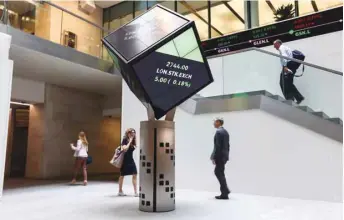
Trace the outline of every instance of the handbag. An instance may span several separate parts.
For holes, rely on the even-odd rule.
[[[93,160],[92,156],[88,156],[87,159],[86,164],[88,165],[92,163],[93,161]]]
[[[110,164],[118,168],[121,168],[122,166],[125,152],[122,149],[121,151],[121,146],[119,146],[118,148],[117,146],[115,153],[113,157],[110,161]]]

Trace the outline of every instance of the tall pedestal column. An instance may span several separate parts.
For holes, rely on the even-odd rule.
[[[140,174],[139,172],[140,184],[139,188],[140,194],[140,199],[139,210],[147,212],[162,212],[173,211],[175,208],[175,123],[172,121],[151,120],[149,121],[142,121],[140,125]]]
[[[0,198],[2,197],[4,177],[6,155],[8,127],[9,117],[10,101],[12,85],[13,61],[9,60],[9,51],[11,40],[11,36],[1,33],[0,34]]]

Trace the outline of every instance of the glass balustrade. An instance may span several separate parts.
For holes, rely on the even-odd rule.
[[[64,46],[72,48],[78,51],[92,56],[111,61],[101,42],[102,37],[108,33],[99,27],[103,27],[101,9],[97,8],[92,14],[81,12],[77,2],[59,1],[53,3],[85,19],[84,20],[58,8],[46,3],[40,3],[32,1],[7,1],[6,4],[2,1],[0,1],[0,18],[8,25],[14,28],[19,29],[24,32]],[[92,24],[92,23],[100,26],[98,27]]]
[[[200,92],[199,95],[206,97],[216,96],[226,98],[229,94],[244,95],[249,92],[264,90],[274,95],[278,95],[284,98],[282,91],[282,87],[280,83],[282,67],[281,66],[280,57],[274,56],[270,54],[264,53],[258,50],[253,49],[248,51],[235,53],[209,59],[209,64],[214,78],[214,82]],[[342,118],[342,72],[320,67],[319,68],[305,64],[305,69],[303,74],[303,63],[297,71],[296,75],[304,74],[301,77],[294,77],[294,84],[305,99],[300,105],[309,107],[315,111],[321,111],[331,117],[337,117]]]

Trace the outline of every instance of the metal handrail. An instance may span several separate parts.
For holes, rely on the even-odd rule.
[[[302,61],[297,59],[284,56],[271,52],[259,48],[253,47],[249,48],[248,48],[231,52],[229,52],[212,56],[209,56],[208,59],[210,59],[224,56],[229,55],[246,52],[251,51],[256,51],[267,54],[273,56],[285,59],[296,62],[318,69],[335,74],[343,76],[343,72],[331,69],[314,64],[308,62]]]

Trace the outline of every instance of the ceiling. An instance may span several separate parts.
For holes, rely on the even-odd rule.
[[[30,79],[30,80],[46,82],[52,84],[58,85],[104,95],[116,95],[121,94],[122,80],[121,75],[115,75],[103,72],[102,71],[85,66],[52,56],[15,45],[11,44],[10,57],[14,62],[14,67],[13,71],[15,76]]]
[[[108,0],[106,1],[94,1],[96,5],[102,8],[107,8],[117,4],[123,1],[124,0],[114,1]]]

